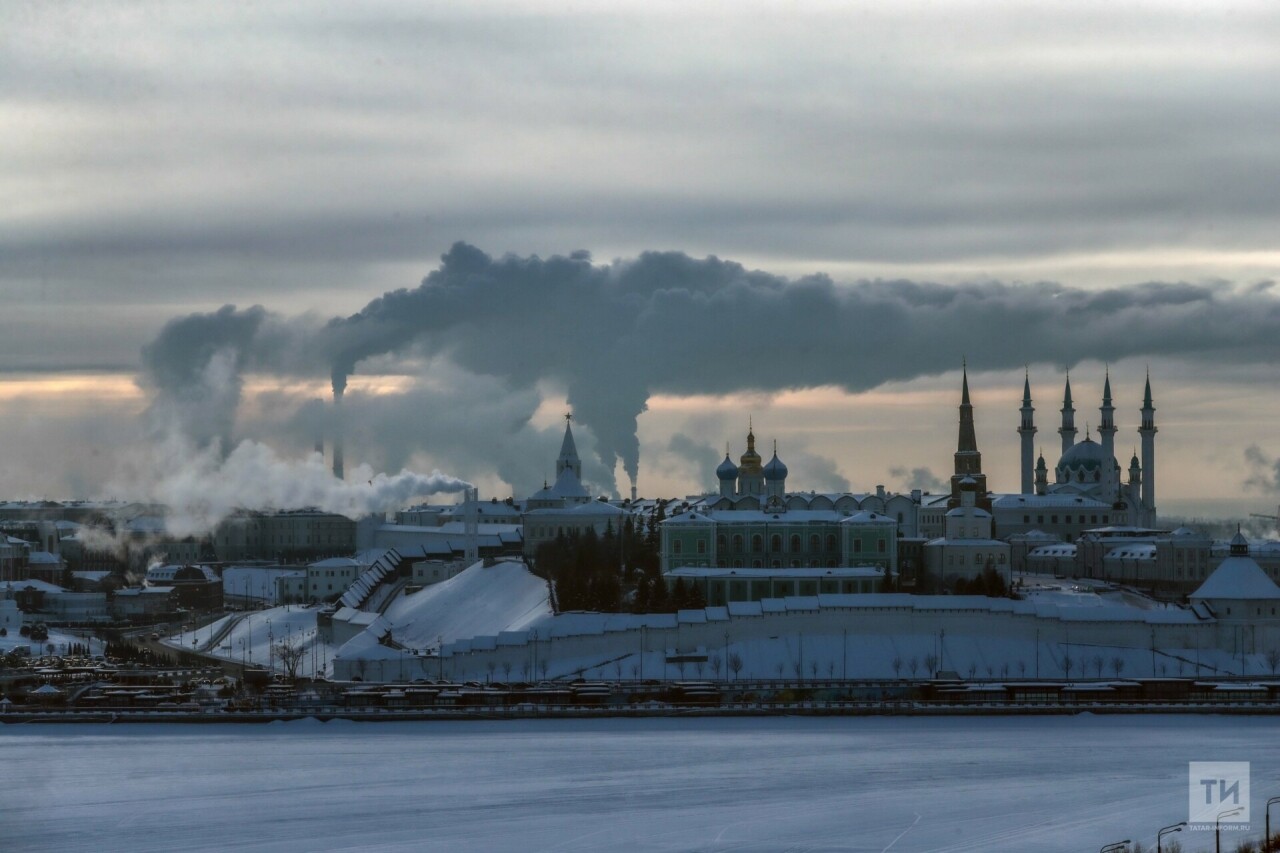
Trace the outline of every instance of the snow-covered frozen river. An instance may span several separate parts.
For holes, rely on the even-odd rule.
[[[1280,794],[1280,718],[1082,716],[1047,718],[822,718],[686,719],[408,723],[295,722],[260,725],[0,725],[0,850],[113,851],[234,850],[275,851],[769,851],[1095,851],[1104,843],[1130,838],[1153,847],[1156,828],[1186,819],[1188,760],[1251,761],[1255,834],[1260,836],[1265,798]],[[1182,833],[1185,850],[1212,849],[1212,833]]]

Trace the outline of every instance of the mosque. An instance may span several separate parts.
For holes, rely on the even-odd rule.
[[[1066,380],[1060,425],[1061,451],[1051,484],[1043,453],[1034,454],[1035,421],[1029,374],[1025,376],[1019,425],[1021,482],[1019,492],[990,492],[976,437],[966,367],[963,371],[957,443],[949,492],[892,494],[879,485],[874,493],[826,493],[787,491],[788,468],[779,456],[776,443],[767,463],[757,450],[754,429],[749,425],[746,450],[735,464],[728,452],[715,470],[719,491],[685,505],[663,527],[663,568],[831,568],[872,564],[866,545],[891,551],[889,565],[914,563],[942,577],[974,576],[990,566],[1010,578],[1014,555],[1051,542],[1074,542],[1088,531],[1151,528],[1155,522],[1155,423],[1149,375],[1146,381],[1138,431],[1142,458],[1133,453],[1126,483],[1115,457],[1116,424],[1109,369],[1104,380],[1096,442],[1090,432],[1079,442],[1069,374]],[[872,528],[883,537],[884,526],[892,527],[897,541],[884,545],[862,540]]]

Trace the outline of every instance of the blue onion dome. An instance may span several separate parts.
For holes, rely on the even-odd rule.
[[[770,461],[764,466],[763,473],[766,479],[771,480],[781,480],[786,478],[788,474],[787,466],[779,459],[775,450],[774,454]]]
[[[736,480],[739,473],[738,468],[730,459],[727,452],[725,458],[715,471],[718,478],[723,481]]]

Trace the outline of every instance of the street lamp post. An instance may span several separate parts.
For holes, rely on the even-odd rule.
[[[1236,815],[1242,811],[1244,807],[1237,807],[1220,812],[1215,819],[1215,853],[1221,853],[1220,840],[1220,822],[1223,817],[1228,817]]]
[[[1130,840],[1126,840],[1112,843],[1105,845],[1100,849],[1099,853],[1121,853],[1130,844]]]
[[[1265,811],[1265,831],[1264,842],[1269,845],[1271,840],[1270,821],[1270,807],[1275,803],[1280,802],[1280,797],[1272,797],[1267,801]]]
[[[1157,853],[1162,853],[1162,839],[1165,834],[1170,834],[1181,831],[1188,824],[1184,821],[1173,825],[1163,828],[1158,831],[1157,842]]]

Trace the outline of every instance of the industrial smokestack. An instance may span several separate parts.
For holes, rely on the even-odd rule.
[[[343,446],[344,436],[341,405],[343,394],[342,387],[335,387],[333,397],[334,412],[333,417],[333,476],[340,480],[344,479],[344,450]]]
[[[630,489],[631,502],[635,502],[637,498],[637,487],[633,484]]]
[[[325,451],[324,448],[324,439],[325,441],[323,414],[323,400],[317,397],[316,402],[317,420],[315,426],[315,441],[314,450],[323,460]]]

